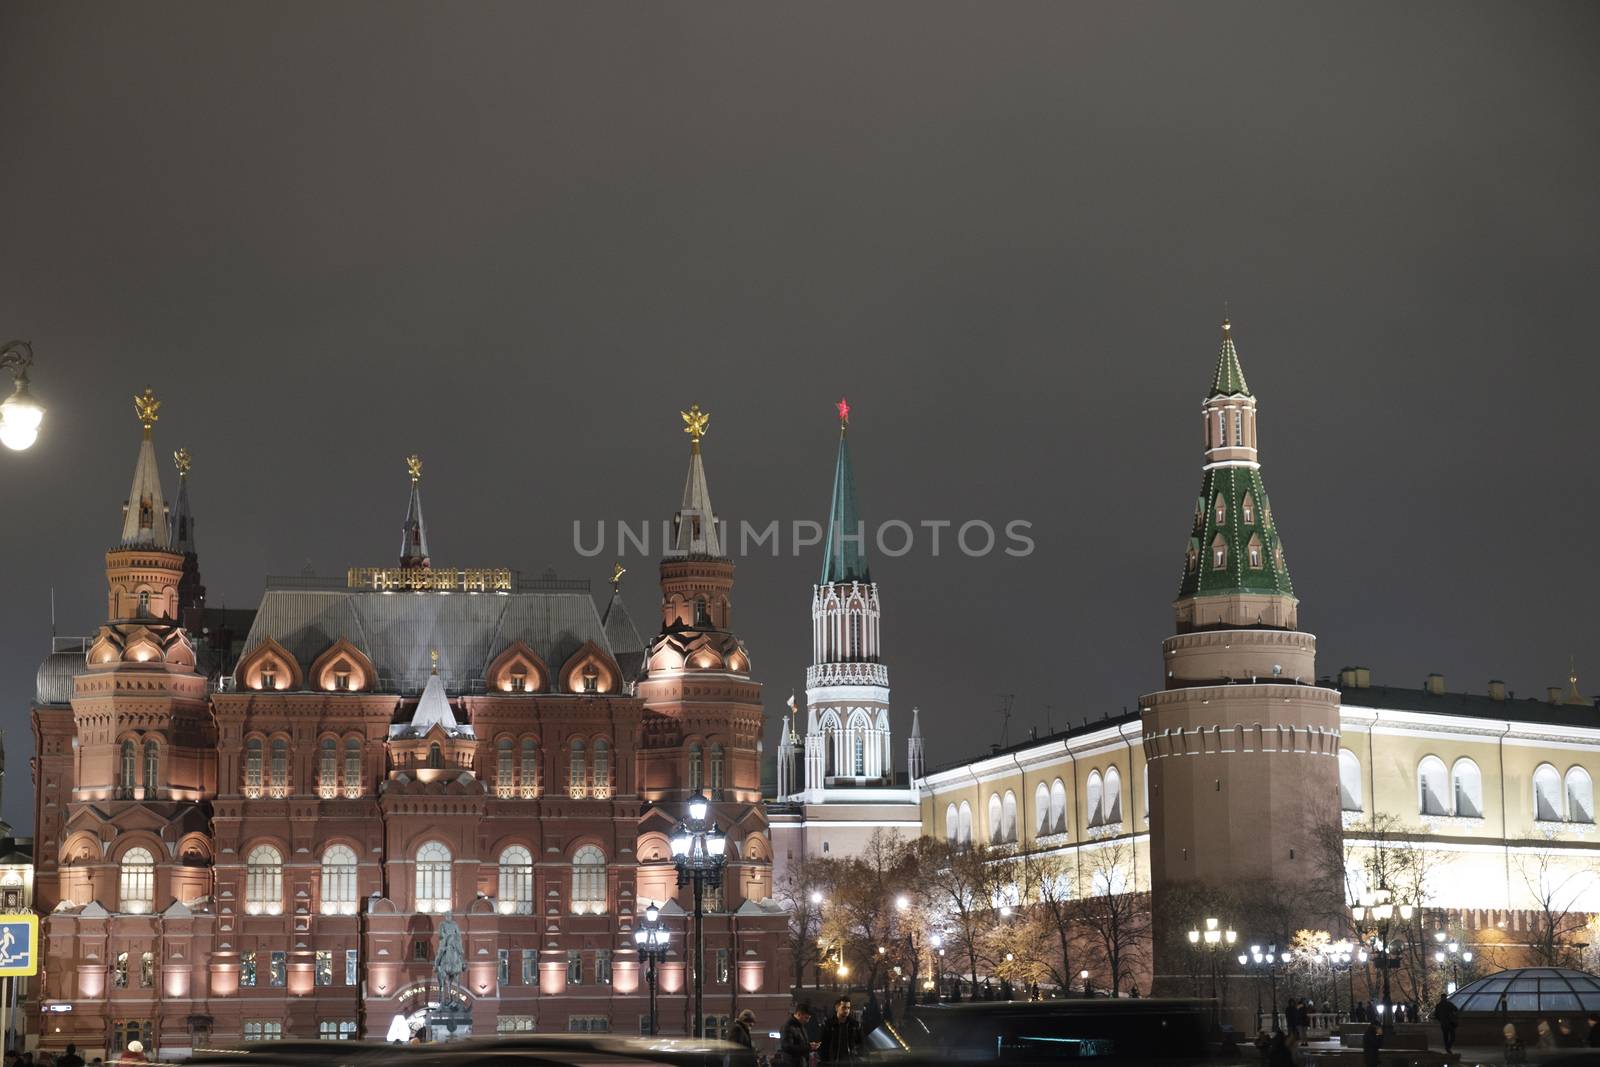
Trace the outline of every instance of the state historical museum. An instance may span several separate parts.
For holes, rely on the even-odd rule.
[[[135,402],[144,430],[119,536],[105,558],[108,621],[80,647],[57,649],[41,668],[34,718],[39,855],[36,895],[46,959],[30,1027],[56,1045],[119,1049],[139,1037],[155,1059],[172,1059],[206,1044],[273,1037],[383,1039],[398,1022],[414,1026],[439,995],[432,969],[436,924],[449,912],[461,927],[468,959],[460,990],[474,1032],[641,1031],[649,1008],[632,934],[634,917],[656,902],[671,928],[673,950],[660,969],[660,1032],[691,1033],[688,890],[679,890],[667,839],[700,789],[729,841],[722,889],[709,900],[703,967],[708,1033],[748,1006],[762,1029],[778,1025],[788,1007],[787,916],[772,900],[772,851],[760,793],[761,688],[730,622],[734,565],[723,555],[700,452],[703,414],[685,415],[692,453],[673,546],[660,564],[660,632],[643,641],[623,605],[618,581],[602,612],[583,583],[431,566],[415,456],[399,567],[353,571],[344,579],[272,579],[254,613],[207,608],[196,554],[186,452],[178,451],[179,497],[168,515],[152,435],[159,405],[148,392]]]

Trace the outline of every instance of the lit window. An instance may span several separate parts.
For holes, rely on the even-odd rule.
[[[318,766],[318,792],[323,798],[330,798],[337,794],[338,749],[336,740],[326,737],[320,744]]]
[[[728,948],[719,948],[716,955],[715,966],[715,981],[720,984],[728,984],[730,977],[730,958]]]
[[[1339,755],[1341,810],[1358,812],[1363,810],[1362,801],[1361,767],[1358,759],[1354,753],[1347,749],[1341,749]]]
[[[1238,409],[1234,409],[1233,432],[1233,442],[1235,446],[1241,446],[1243,442],[1242,425],[1242,411]]]
[[[593,781],[592,796],[603,798],[610,796],[610,770],[609,743],[604,739],[599,739],[594,742],[592,777]]]
[[[283,884],[282,859],[277,849],[269,845],[259,845],[248,854],[246,872],[246,910],[248,914],[280,914],[282,910]]]
[[[595,983],[601,985],[612,985],[612,952],[608,949],[602,949],[596,951],[595,970]]]
[[[1063,833],[1067,830],[1066,821],[1066,789],[1062,779],[1058,778],[1053,781],[1051,788],[1051,811],[1050,824],[1054,833]]]
[[[288,748],[287,739],[277,738],[271,742],[271,786],[275,796],[281,796],[286,794],[288,790]]]
[[[157,794],[159,763],[159,750],[156,740],[146,740],[144,747],[144,797],[153,799]]]
[[[577,950],[567,950],[567,972],[566,979],[568,985],[581,985],[583,978],[581,953]]]
[[[703,786],[703,751],[700,743],[694,742],[689,746],[688,755],[688,788],[691,793],[701,790]]]
[[[131,797],[136,784],[136,748],[134,742],[130,740],[124,740],[120,747],[120,757],[121,771],[119,784],[121,788],[121,795],[125,797]]]
[[[501,798],[512,797],[514,789],[514,745],[508,737],[499,741],[496,748],[496,791]]]
[[[520,760],[520,785],[521,795],[525,798],[537,797],[538,789],[538,767],[536,742],[531,738],[522,740]]]
[[[352,1020],[321,1020],[319,1024],[319,1039],[324,1040],[332,1040],[343,1041],[354,1040],[356,1032],[356,1023]]]
[[[1041,781],[1035,788],[1035,836],[1042,836],[1051,832],[1049,787]]]
[[[1594,811],[1592,779],[1584,768],[1575,766],[1567,772],[1565,782],[1568,821],[1576,823],[1591,823],[1595,822]]]
[[[1534,806],[1536,821],[1558,821],[1562,820],[1561,801],[1561,777],[1554,767],[1548,764],[1543,764],[1536,769],[1533,776]]]
[[[499,869],[498,903],[501,914],[533,914],[533,869],[531,852],[523,846],[515,845],[504,850],[499,857]]]
[[[1116,767],[1111,767],[1106,770],[1104,780],[1104,795],[1102,804],[1106,823],[1115,825],[1122,823],[1120,773]]]
[[[362,746],[359,739],[351,738],[345,742],[343,782],[346,796],[352,798],[360,796],[362,787]]]
[[[112,980],[114,988],[126,988],[128,983],[128,975],[129,957],[127,952],[121,952],[115,957],[113,967]]]
[[[500,948],[497,952],[497,982],[502,986],[508,984],[509,978],[510,949]]]
[[[450,910],[452,905],[452,854],[446,846],[438,842],[428,842],[419,849],[417,855],[415,881],[416,910],[420,912],[444,912]]]
[[[278,1021],[246,1021],[243,1025],[243,1036],[245,1041],[269,1041],[282,1039],[282,1023]]]
[[[1094,770],[1088,775],[1086,789],[1086,809],[1088,813],[1087,826],[1092,827],[1098,827],[1106,821],[1103,805],[1103,780],[1099,770]]]
[[[1241,505],[1241,517],[1244,524],[1254,524],[1254,508],[1253,499],[1251,495],[1247,493],[1244,498]]]
[[[585,845],[577,850],[572,860],[572,911],[576,914],[602,914],[606,909],[607,900],[606,885],[606,858],[601,849],[593,845]]]
[[[283,951],[274,951],[270,953],[269,972],[269,986],[282,988],[286,985],[287,965],[287,953]]]
[[[574,739],[571,744],[569,770],[569,795],[574,798],[580,798],[584,796],[586,791],[586,774],[585,743],[580,739]]]
[[[255,987],[257,983],[257,954],[254,950],[240,952],[240,963],[239,982],[242,987]]]
[[[331,950],[315,950],[315,985],[320,987],[333,985],[333,954]]]
[[[345,949],[345,974],[344,985],[349,986],[354,986],[358,984],[358,966],[359,954],[357,949]]]
[[[152,988],[155,984],[155,958],[152,952],[147,951],[141,954],[140,986],[144,988]]]
[[[1227,563],[1227,547],[1225,542],[1220,535],[1214,541],[1212,547],[1212,552],[1214,568],[1220,570],[1225,568]]]
[[[1250,569],[1261,569],[1263,565],[1262,547],[1258,538],[1253,536],[1247,546],[1247,556]]]
[[[1223,495],[1219,494],[1216,498],[1214,508],[1216,525],[1221,526],[1226,523],[1226,503]]]
[[[1455,816],[1465,818],[1483,818],[1482,780],[1481,773],[1476,763],[1469,758],[1461,758],[1454,763],[1451,770],[1452,789]]]
[[[153,854],[143,847],[134,847],[125,852],[121,860],[119,895],[121,910],[128,913],[147,913],[152,910],[154,899],[154,879],[155,869]]]
[[[357,893],[357,858],[353,849],[341,844],[328,847],[323,854],[321,864],[321,912],[326,915],[339,914],[352,915],[356,913]]]
[[[1001,797],[997,794],[991,794],[988,805],[989,839],[991,844],[1000,844],[1004,839],[1003,814]]]
[[[709,752],[709,786],[714,796],[719,796],[724,787],[725,765],[725,756],[723,748],[720,744],[712,743]]]

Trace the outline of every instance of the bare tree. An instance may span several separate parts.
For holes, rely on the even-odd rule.
[[[1544,848],[1519,855],[1516,864],[1534,906],[1530,910],[1532,921],[1528,949],[1531,964],[1542,966],[1579,966],[1583,962],[1579,937],[1588,928],[1589,914],[1576,908],[1579,899],[1594,886],[1596,871],[1591,861],[1553,848]]]
[[[814,861],[790,865],[776,887],[776,899],[786,907],[789,913],[789,938],[794,970],[794,987],[797,992],[803,987],[805,968],[809,965],[815,967],[821,963],[819,940],[822,928],[825,895],[830,886],[829,877],[834,873],[831,864],[825,861]]]
[[[987,955],[985,941],[998,913],[998,890],[1007,872],[1001,854],[981,843],[958,845],[935,839],[923,838],[916,843],[917,893],[928,912],[945,916],[945,943],[954,951],[966,956],[970,978],[975,989],[978,979],[980,958]]]
[[[1130,891],[1136,883],[1135,856],[1131,842],[1113,841],[1101,845],[1086,857],[1084,875],[1086,883],[1076,905],[1077,924],[1084,932],[1091,952],[1108,976],[1112,991],[1121,990],[1122,975],[1149,956],[1151,930],[1150,902],[1148,893]]]

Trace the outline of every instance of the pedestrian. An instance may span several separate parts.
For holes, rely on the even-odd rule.
[[[803,1001],[796,1004],[781,1033],[779,1046],[774,1057],[775,1067],[807,1067],[811,1054],[818,1045],[810,1040],[808,1028],[812,1015],[811,1004]]]
[[[1458,1016],[1458,1009],[1446,995],[1442,998],[1433,1010],[1433,1016],[1440,1026],[1444,1047],[1447,1054],[1452,1053],[1457,1030]]]
[[[85,1061],[77,1053],[75,1044],[69,1043],[66,1047],[63,1056],[57,1061],[58,1067],[85,1067]]]
[[[1551,1049],[1557,1047],[1553,1031],[1547,1020],[1540,1020],[1537,1026],[1537,1042],[1536,1047],[1540,1049]]]
[[[859,1061],[864,1042],[860,1023],[852,1016],[853,1006],[848,996],[837,999],[834,1014],[824,1022],[818,1058],[821,1064],[849,1064]]]
[[[144,1050],[144,1044],[137,1039],[129,1042],[120,1060],[121,1064],[138,1063],[148,1063]]]
[[[1600,1015],[1591,1012],[1587,1017],[1588,1029],[1586,1042],[1587,1046],[1593,1048],[1600,1047]]]
[[[730,1040],[749,1049],[753,1049],[752,1025],[755,1018],[754,1012],[749,1009],[744,1009],[737,1017],[730,1030]]]
[[[1365,1067],[1378,1067],[1383,1039],[1383,1029],[1374,1021],[1370,1021],[1367,1026],[1362,1037],[1362,1050]]]

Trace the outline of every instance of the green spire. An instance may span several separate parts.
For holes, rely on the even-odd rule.
[[[819,585],[871,581],[863,550],[865,534],[856,504],[854,483],[846,434],[850,409],[846,399],[842,398],[836,406],[840,421],[840,432],[823,565]]]
[[[1293,595],[1293,587],[1284,558],[1281,541],[1258,468],[1251,466],[1227,466],[1206,470],[1189,543],[1179,597],[1256,593]]]
[[[1230,323],[1226,318],[1222,325],[1222,340],[1215,373],[1209,397],[1238,395],[1247,396],[1252,395],[1246,383],[1232,337]]]

